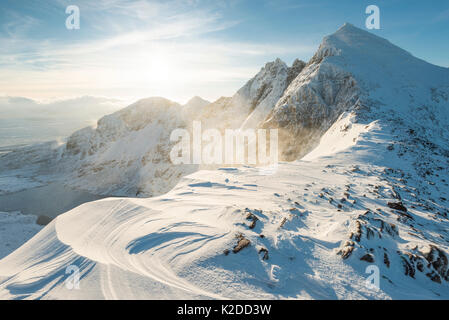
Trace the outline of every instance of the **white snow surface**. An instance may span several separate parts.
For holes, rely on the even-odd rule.
[[[33,215],[25,215],[18,212],[0,212],[0,260],[21,246],[41,230],[43,227],[37,224],[36,221],[37,217]]]
[[[447,252],[447,238],[438,240],[438,234],[449,227],[448,221],[438,217],[432,217],[422,208],[410,212],[423,227],[414,235],[412,226],[397,221],[398,214],[386,208],[392,187],[375,173],[382,168],[374,166],[359,167],[354,174],[346,156],[341,155],[341,159],[334,158],[312,162],[282,163],[274,176],[261,176],[255,168],[225,168],[213,171],[200,171],[184,178],[173,190],[164,195],[148,199],[111,198],[85,204],[58,217],[40,233],[12,254],[0,261],[0,297],[4,299],[79,299],[188,299],[192,298],[247,299],[338,299],[449,298],[449,286],[430,281],[424,274],[417,272],[414,279],[404,275],[401,257],[396,251],[409,252],[415,245],[423,251],[436,243]],[[367,226],[373,227],[374,239],[362,238],[362,243],[347,261],[336,253],[349,241],[349,234],[355,230],[358,221],[364,221],[366,209],[371,209]],[[371,264],[358,260],[369,251],[368,246],[372,247],[376,265],[380,268],[382,276],[380,290],[373,290],[365,285],[365,268]],[[81,268],[80,290],[68,290],[65,285],[66,277],[65,270],[70,264]],[[250,246],[237,253],[232,253],[240,234],[251,242]],[[378,220],[397,225],[398,235],[381,231]],[[348,186],[350,197],[339,212],[336,205]],[[258,219],[254,228],[249,229],[248,213],[253,213]],[[385,249],[390,256],[391,266],[387,268],[382,261]],[[377,185],[381,186],[382,198],[371,192]],[[259,253],[262,247],[268,250],[269,260],[263,260],[264,252]],[[225,250],[232,250],[227,256]]]
[[[280,163],[272,175],[261,175],[260,169],[246,166],[194,172],[197,168],[164,167],[157,182],[153,170],[160,170],[162,161],[141,162],[143,154],[152,159],[166,153],[169,147],[164,131],[185,124],[179,105],[161,98],[145,100],[100,120],[96,129],[85,129],[73,135],[67,146],[54,149],[55,156],[69,159],[68,164],[79,164],[80,174],[74,181],[80,186],[98,190],[107,185],[128,195],[144,185],[143,192],[160,194],[152,198],[109,198],[84,204],[58,217],[24,245],[0,261],[0,299],[253,299],[449,299],[449,185],[449,121],[449,70],[426,63],[385,40],[346,24],[334,34],[325,38],[317,53],[291,83],[287,82],[289,68],[279,60],[269,64],[232,98],[226,98],[202,107],[200,118],[231,127],[241,127],[245,120],[257,119],[258,125],[275,124],[285,131],[287,154],[309,153],[301,160]],[[68,290],[66,268],[72,264],[80,268],[80,289]],[[376,265],[380,272],[380,289],[367,286],[366,267]],[[5,156],[10,166],[15,157]]]

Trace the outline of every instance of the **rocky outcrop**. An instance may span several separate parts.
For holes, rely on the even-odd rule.
[[[71,172],[72,177],[70,185],[96,193],[102,194],[143,196],[153,196],[170,190],[179,180],[184,175],[196,171],[196,166],[190,165],[182,165],[176,166],[171,163],[169,156],[170,151],[174,143],[170,142],[170,134],[174,129],[186,127],[186,123],[182,116],[180,105],[163,98],[151,98],[138,101],[132,105],[113,114],[104,117],[98,121],[97,128],[86,128],[74,133],[68,140],[62,158],[61,165]]]
[[[324,133],[336,120],[342,112],[356,105],[358,98],[358,90],[355,79],[348,73],[330,64],[321,62],[311,64],[307,67],[294,79],[263,124],[263,128],[279,128],[281,159],[290,161],[300,158],[315,147]]]

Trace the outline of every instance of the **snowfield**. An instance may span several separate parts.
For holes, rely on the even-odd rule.
[[[86,203],[59,216],[26,243],[0,261],[0,299],[449,299],[449,70],[426,63],[379,37],[346,24],[334,34],[326,37],[315,55],[307,64],[297,61],[290,69],[280,59],[268,64],[233,97],[207,104],[200,99],[192,100],[187,113],[180,105],[161,98],[146,99],[100,120],[97,127],[84,129],[71,136],[65,146],[46,145],[45,153],[35,146],[0,155],[0,177],[11,170],[21,170],[20,187],[27,181],[65,180],[70,186],[131,197],[114,197]],[[165,157],[171,146],[167,139],[172,129],[189,125],[191,119],[201,119],[207,127],[279,127],[281,163],[271,174],[249,166],[216,168],[211,170],[189,166],[172,166]],[[72,265],[79,269],[79,289],[67,286]],[[379,288],[371,287],[367,281],[373,267],[379,271]],[[154,195],[150,198],[137,198],[136,195]]]

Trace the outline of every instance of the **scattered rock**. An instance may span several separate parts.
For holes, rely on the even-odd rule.
[[[441,277],[437,274],[433,272],[425,274],[434,282],[441,284]]]
[[[354,247],[352,246],[347,246],[345,247],[338,252],[337,254],[341,254],[342,258],[342,259],[346,259],[350,257],[354,249]]]
[[[430,265],[434,268],[437,273],[447,281],[449,281],[448,258],[444,252],[440,249],[434,245],[430,245],[430,249],[429,251],[424,253],[423,255]]]
[[[371,254],[366,254],[360,258],[361,261],[365,261],[371,263],[375,262],[374,261],[374,256]]]
[[[404,212],[407,212],[407,208],[404,206],[402,202],[389,202],[387,203],[388,207],[389,207],[396,210]]]
[[[239,235],[238,238],[239,239],[238,243],[233,249],[233,253],[235,253],[235,254],[239,252],[243,249],[250,245],[250,241],[243,236],[244,235]]]
[[[259,251],[259,255],[260,253],[264,253],[264,254],[262,258],[263,260],[267,260],[269,259],[268,250],[266,248],[262,248]]]
[[[288,219],[284,217],[282,220],[279,228],[282,228],[285,224],[287,220]]]
[[[356,242],[360,242],[362,233],[362,227],[360,222],[358,221],[356,221],[356,232],[351,234],[350,237],[350,238],[355,240]]]
[[[40,217],[39,215],[36,221],[37,224],[43,226],[47,225],[54,219],[44,215],[40,215]]]
[[[404,270],[404,274],[407,276],[411,276],[409,277],[415,278],[415,269],[414,267],[405,257],[401,256],[401,259],[403,264]]]
[[[247,220],[251,220],[251,222],[249,226],[249,229],[254,229],[258,220],[257,216],[255,216],[251,211],[250,213],[249,209],[246,209],[247,214],[246,218]]]
[[[384,253],[384,263],[389,269],[390,265],[390,261],[387,253]]]
[[[290,208],[289,211],[290,213],[295,215],[299,215],[302,213],[296,208]]]

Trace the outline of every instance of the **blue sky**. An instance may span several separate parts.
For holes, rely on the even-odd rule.
[[[381,29],[372,31],[409,51],[416,56],[434,64],[449,67],[449,1],[443,0],[429,2],[414,0],[365,1],[361,0],[316,0],[312,1],[292,0],[191,0],[148,1],[110,0],[97,1],[86,0],[1,0],[0,5],[0,95],[21,96],[37,99],[50,99],[88,95],[107,96],[131,100],[151,96],[163,96],[181,102],[196,94],[212,100],[224,95],[230,96],[261,68],[267,62],[279,57],[289,64],[296,58],[309,60],[325,35],[332,33],[346,21],[364,29],[366,16],[365,8],[372,3],[380,7]],[[80,9],[82,27],[78,30],[67,30],[65,26],[66,15],[65,8],[69,5],[77,5]]]

